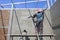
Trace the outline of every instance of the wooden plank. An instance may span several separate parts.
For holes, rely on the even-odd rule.
[[[10,35],[10,37],[28,37],[26,36],[31,37],[37,37],[37,35]],[[42,34],[38,36],[41,37],[53,37],[55,35],[49,34],[46,35]]]

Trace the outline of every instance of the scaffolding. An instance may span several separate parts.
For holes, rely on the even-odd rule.
[[[42,9],[42,8],[39,8],[37,7],[39,0],[36,1],[28,1],[28,2],[25,1],[25,2],[16,2],[16,3],[13,3],[13,0],[11,0],[12,3],[8,3],[8,4],[0,4],[1,7],[3,8],[1,10],[4,10],[5,8],[3,6],[5,6],[5,5],[11,5],[11,8],[10,9],[11,11],[10,11],[10,18],[9,18],[9,28],[8,28],[8,35],[7,35],[7,40],[11,40],[10,38],[12,37],[12,40],[13,40],[13,37],[22,37],[23,38],[23,37],[27,37],[28,36],[28,37],[36,37],[37,35],[22,35],[21,28],[20,27],[19,21],[16,13],[16,10],[14,4],[24,4],[25,3],[25,9],[28,9],[28,11],[31,17],[31,13],[30,13],[31,12],[30,9],[26,7],[26,3],[32,3],[32,2],[37,2],[36,6],[37,8],[34,9]],[[12,32],[12,22],[13,22],[13,15],[15,14],[20,31],[20,33],[21,35],[11,35]],[[51,38],[51,37],[54,37],[54,35],[39,35],[39,37],[50,37]],[[49,4],[49,0],[47,0],[47,4],[45,6],[47,5],[48,6],[48,8],[46,7],[44,8],[43,9],[47,8],[47,9],[50,9],[50,4]],[[47,19],[50,25],[51,25],[49,21],[48,18]],[[3,22],[3,18],[2,18],[2,22]],[[4,24],[3,24],[3,28],[4,28]],[[51,4],[53,3],[51,2]],[[33,24],[35,25],[34,23]],[[47,15],[45,14],[45,15]],[[47,17],[47,16],[46,16]],[[33,19],[32,19],[33,20]],[[4,31],[5,32],[5,31]],[[4,34],[5,34],[5,33]],[[5,40],[6,40],[6,39]]]

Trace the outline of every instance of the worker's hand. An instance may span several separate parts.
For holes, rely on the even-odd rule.
[[[29,18],[33,17],[31,16],[27,17]]]
[[[44,9],[43,11],[47,10],[48,9]]]

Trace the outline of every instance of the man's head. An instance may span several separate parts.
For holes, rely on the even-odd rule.
[[[41,13],[39,10],[37,13]]]
[[[42,9],[38,9],[37,12],[37,13],[41,13],[42,11]]]
[[[27,33],[27,31],[25,29],[23,32]]]

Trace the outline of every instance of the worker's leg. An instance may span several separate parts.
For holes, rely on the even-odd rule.
[[[35,29],[36,27],[36,32],[37,36],[35,40],[38,40],[39,39],[38,34],[39,36],[38,32],[39,34],[38,28],[38,24],[37,23]]]
[[[36,30],[38,34],[40,30],[40,25],[39,27],[40,23],[41,22],[37,22],[36,25]]]
[[[41,21],[40,24],[40,34],[43,34],[43,21]],[[40,40],[43,40],[43,37],[40,37]]]
[[[36,24],[38,35],[40,31],[40,29],[41,25],[40,27],[42,21],[40,21]]]
[[[40,34],[43,34],[43,21],[41,21],[40,24]]]

